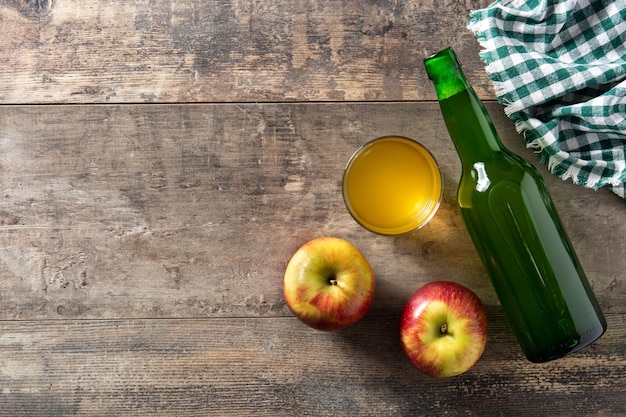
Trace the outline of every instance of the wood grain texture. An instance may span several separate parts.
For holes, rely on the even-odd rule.
[[[558,361],[536,366],[525,360],[506,321],[457,210],[454,196],[461,168],[422,64],[424,55],[452,45],[460,56],[467,75],[483,99],[494,99],[475,38],[464,28],[469,10],[486,6],[492,0],[365,0],[207,0],[102,1],[68,0],[0,0],[0,391],[0,416],[361,416],[482,415],[521,416],[625,415],[626,253],[624,201],[606,190],[595,192],[559,180],[539,165],[497,103],[487,105],[505,145],[539,167],[608,321],[608,332],[592,346]],[[444,179],[444,197],[437,215],[424,229],[399,237],[382,237],[363,230],[348,215],[341,197],[341,171],[356,148],[374,137],[390,134],[410,136],[426,145],[439,161]],[[419,373],[404,357],[397,339],[397,320],[405,301],[420,285],[436,279],[452,279],[473,289],[487,306],[490,334],[484,356],[467,374],[436,381]],[[363,321],[341,333],[324,333],[311,330],[291,315],[282,297],[282,275],[289,258],[302,243],[322,235],[342,236],[360,248],[373,266],[378,285],[374,303]]]
[[[115,415],[170,416],[339,416],[489,415],[494,416],[620,415],[626,414],[626,388],[622,382],[625,369],[623,341],[626,333],[624,315],[608,315],[609,333],[591,347],[561,360],[542,365],[530,364],[519,354],[519,348],[499,311],[490,310],[488,314],[492,333],[483,356],[471,371],[454,378],[433,379],[418,372],[403,355],[397,336],[397,318],[369,316],[354,327],[339,333],[323,333],[308,328],[294,318],[261,318],[170,320],[140,320],[0,322],[0,416],[92,416]]]
[[[498,304],[456,208],[455,195],[461,167],[435,103],[369,104],[350,104],[49,106],[3,107],[0,122],[2,209],[0,213],[0,317],[4,319],[276,316],[288,314],[282,296],[282,273],[290,256],[303,242],[323,234],[349,239],[369,257],[381,285],[374,309],[398,311],[417,286],[433,279],[454,278],[475,289],[487,304]],[[360,228],[347,213],[341,195],[341,171],[356,148],[372,138],[392,133],[415,138],[428,147],[439,161],[444,179],[445,196],[439,212],[427,227],[408,235],[395,238],[376,236]],[[606,312],[626,313],[626,292],[619,277],[626,268],[626,225],[615,218],[624,210],[623,201],[609,193],[586,190],[558,179],[541,167],[566,227]],[[535,162],[499,105],[489,105],[504,140],[514,150]]]
[[[435,99],[421,61],[425,56],[447,46],[455,47],[478,91],[485,99],[494,97],[482,64],[478,57],[479,45],[465,26],[469,10],[486,6],[490,0],[401,1],[303,0],[284,1],[260,0],[197,0],[113,1],[61,0],[1,0],[0,5],[0,28],[4,36],[0,52],[0,103],[81,103],[319,101],[402,100]]]

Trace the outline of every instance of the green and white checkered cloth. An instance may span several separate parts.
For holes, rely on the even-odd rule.
[[[626,164],[625,159],[626,137],[626,0],[499,0],[484,9],[471,12],[468,28],[473,31],[482,47],[481,54],[500,103],[504,104],[506,114],[515,121],[518,131],[522,132],[528,145],[539,150],[542,162],[547,164],[552,173],[564,179],[572,178],[575,183],[592,188],[608,187],[626,200]]]

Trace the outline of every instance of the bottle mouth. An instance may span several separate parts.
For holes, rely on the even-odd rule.
[[[429,78],[434,81],[434,76],[435,78],[441,72],[441,68],[449,66],[451,63],[456,69],[461,68],[462,65],[459,60],[454,50],[450,47],[443,49],[436,53],[426,57],[424,60],[424,63],[426,67]]]
[[[450,46],[424,59],[424,64],[429,78],[435,85],[438,97],[441,100],[452,96],[465,88],[463,84],[463,78],[461,72],[461,64],[454,50]]]

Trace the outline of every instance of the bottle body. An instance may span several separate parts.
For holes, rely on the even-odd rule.
[[[526,357],[533,362],[543,362],[557,358],[586,346],[602,335],[606,329],[606,323],[583,270],[564,229],[551,199],[540,175],[534,167],[502,146],[487,113],[461,72],[454,58],[450,63],[457,78],[452,88],[439,95],[441,109],[449,132],[461,159],[463,169],[457,197],[461,213],[473,242]]]

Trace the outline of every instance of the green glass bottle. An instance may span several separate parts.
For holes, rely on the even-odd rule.
[[[600,337],[606,330],[606,323],[583,270],[561,223],[541,176],[532,165],[503,147],[487,112],[465,77],[453,49],[447,48],[424,60],[430,78],[434,83],[443,117],[462,163],[462,173],[457,195],[461,213],[474,244],[525,355],[531,362],[543,362],[555,359],[588,345]]]

